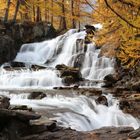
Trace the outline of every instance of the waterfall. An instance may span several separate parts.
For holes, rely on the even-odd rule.
[[[50,67],[54,69],[56,65],[60,64],[64,64],[66,65],[80,68],[82,75],[82,77],[91,80],[103,80],[104,76],[113,72],[113,64],[114,64],[112,59],[105,57],[99,57],[100,49],[96,49],[96,45],[92,43],[88,44],[85,44],[84,41],[86,35],[86,31],[77,32],[79,31],[75,29],[71,29],[63,35],[58,36],[54,39],[38,43],[34,43],[26,44],[22,45],[20,50],[17,55],[14,61],[20,62],[24,62],[26,64],[36,64],[45,65],[46,67]],[[12,71],[8,71],[4,72],[5,70],[1,68],[0,73],[0,83],[1,87],[0,88],[10,87],[11,88],[22,87],[20,88],[29,87],[44,87],[61,86],[63,85],[60,78],[58,76],[58,71],[54,70],[46,70],[48,69],[35,71],[26,69],[28,70],[15,71],[17,70]]]
[[[44,98],[40,100],[29,100],[28,98],[29,94],[24,94],[26,93],[20,94],[11,94],[5,93],[11,98],[10,103],[12,105],[28,105],[28,107],[32,107],[33,109],[39,111],[40,110],[44,112],[47,110],[46,116],[50,112],[54,113],[53,114],[52,120],[56,120],[60,126],[66,127],[68,128],[69,127],[78,131],[88,131],[100,128],[106,126],[117,126],[115,127],[122,126],[127,126],[134,127],[136,130],[140,125],[140,121],[135,118],[129,114],[124,114],[119,108],[119,101],[112,96],[111,94],[105,95],[107,98],[108,102],[108,106],[103,105],[95,103],[95,98],[89,98],[85,96],[82,95],[78,96],[72,93],[71,92],[71,97],[67,96],[68,97],[61,95],[56,95],[52,96],[47,94],[47,97]]]
[[[21,88],[28,87],[32,88],[39,87],[49,87],[60,86],[62,85],[61,78],[60,79],[57,75],[57,72],[50,70],[43,70],[33,71],[28,69],[28,70],[13,71],[9,71],[1,70],[0,73],[0,88],[4,89],[11,88]]]
[[[57,75],[61,74],[55,68],[56,65],[61,64],[66,64],[64,65],[75,67],[80,69],[83,78],[90,80],[88,81],[97,80],[103,80],[104,76],[108,74],[113,73],[114,69],[113,70],[114,64],[113,59],[108,58],[103,56],[99,56],[100,52],[100,49],[97,49],[95,44],[91,43],[89,44],[85,44],[85,40],[86,32],[84,31],[79,32],[75,29],[72,29],[63,35],[59,36],[54,39],[38,43],[34,43],[26,44],[22,45],[20,50],[17,55],[14,61],[19,62],[24,62],[27,66],[34,64],[39,65],[43,65],[47,68],[44,69],[34,70],[29,67],[25,69],[16,70],[14,69],[7,70],[2,67],[0,69],[0,89],[6,89],[4,90],[12,89],[11,92],[16,89],[20,90],[19,94],[15,94],[4,92],[0,92],[0,94],[7,95],[11,99],[10,102],[11,105],[26,105],[33,108],[36,111],[43,111],[43,113],[48,112],[53,112],[51,118],[57,121],[59,125],[65,127],[69,127],[78,131],[88,131],[106,126],[130,126],[136,128],[140,126],[139,120],[128,114],[124,114],[118,107],[118,101],[111,96],[107,96],[109,106],[105,106],[97,103],[96,104],[95,97],[89,98],[85,96],[78,96],[72,93],[70,98],[68,95],[59,95],[51,96],[47,94],[47,97],[39,100],[32,100],[28,99],[28,94],[24,93],[21,93],[22,88],[24,92],[32,89],[41,91],[45,88],[51,88],[56,86],[58,87],[63,86],[62,79]],[[9,64],[4,65],[8,66]]]

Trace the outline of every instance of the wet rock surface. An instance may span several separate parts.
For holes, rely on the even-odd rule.
[[[128,135],[132,130],[133,132],[133,128],[125,127],[121,127],[117,128],[113,127],[105,127],[100,129],[99,129],[89,132],[79,132],[69,129],[62,129],[62,128],[56,131],[52,132],[44,132],[39,134],[27,136],[22,138],[24,140],[33,140],[31,139],[38,140],[119,140],[117,139],[122,140],[126,139],[125,140],[129,139]]]
[[[0,109],[4,108],[2,109],[8,109],[10,105],[10,101],[8,100],[11,100],[7,97],[6,96],[0,95]]]
[[[133,131],[128,134],[129,138],[136,139],[136,138],[140,138],[140,128],[137,129]]]
[[[41,99],[47,96],[46,95],[46,94],[42,92],[34,92],[30,93],[30,95],[28,97],[28,99]]]
[[[2,63],[7,62],[14,59],[16,55],[15,42],[14,41],[10,36],[6,35],[0,35],[0,56],[1,60],[0,58],[0,64],[4,64]]]
[[[102,86],[105,87],[111,87],[118,81],[118,77],[114,74],[115,75],[111,74],[108,74],[110,75],[106,75],[104,78],[104,83],[106,83]]]
[[[62,82],[66,85],[74,84],[75,83],[82,80],[82,75],[79,69],[77,68],[70,67],[63,64],[61,65],[57,65],[56,67],[56,71],[57,69],[60,73],[59,77],[62,78]]]
[[[77,68],[81,68],[85,57],[85,54],[83,53],[81,53],[77,55],[74,62],[74,67]]]
[[[105,105],[108,106],[108,102],[106,97],[104,96],[100,96],[96,99],[96,103],[99,104]]]

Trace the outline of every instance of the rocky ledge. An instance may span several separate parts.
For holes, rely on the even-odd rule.
[[[70,67],[63,64],[59,65],[57,65],[56,67],[56,71],[57,69],[59,72],[59,77],[62,78],[62,82],[66,85],[70,85],[83,80],[82,77],[82,75],[79,68]]]

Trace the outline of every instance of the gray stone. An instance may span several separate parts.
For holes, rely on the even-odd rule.
[[[10,105],[10,101],[8,100],[11,100],[7,97],[0,95],[0,109],[8,109]]]

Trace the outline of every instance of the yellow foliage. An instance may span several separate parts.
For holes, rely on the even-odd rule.
[[[41,20],[51,22],[53,16],[53,20],[54,26],[58,27],[59,24],[57,23],[60,23],[60,18],[65,16],[68,27],[69,29],[71,26],[72,20],[76,20],[74,21],[77,22],[84,20],[84,17],[89,16],[89,13],[84,11],[81,7],[82,7],[84,0],[65,0],[57,0],[58,1],[52,0],[20,0],[20,5],[17,16],[17,20],[24,21],[30,21],[34,22],[36,20],[37,14],[37,9],[38,7],[40,11]],[[10,7],[8,17],[9,20],[12,20],[13,18],[16,7],[16,4],[18,0],[10,0]],[[7,8],[7,4],[8,0],[0,0],[0,17],[4,17],[6,8]],[[71,5],[72,1],[73,1],[74,5],[73,6],[73,15],[72,13],[72,9]],[[62,5],[64,5],[65,14],[62,10]]]
[[[100,35],[101,37],[100,42],[106,40],[112,43],[116,42],[117,43],[113,45],[117,45],[116,57],[121,61],[122,65],[128,68],[137,66],[140,60],[140,0],[98,0],[97,4],[96,5],[96,11],[94,11],[93,16],[95,20],[94,21],[95,23],[99,22],[102,23],[105,29],[100,31]]]

